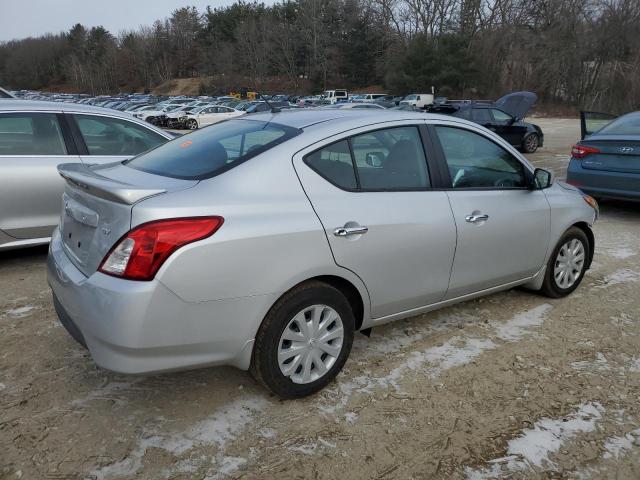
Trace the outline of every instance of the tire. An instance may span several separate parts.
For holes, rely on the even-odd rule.
[[[198,125],[196,120],[192,119],[189,119],[186,123],[186,127],[190,130],[194,130],[198,129]]]
[[[541,293],[552,298],[560,298],[568,295],[574,291],[581,283],[586,271],[590,256],[590,247],[588,239],[585,233],[580,229],[576,227],[572,227],[563,234],[548,261],[546,269],[544,282],[541,289]],[[582,254],[576,254],[576,258],[583,257],[581,262],[576,261],[574,257],[568,267],[562,268],[561,253],[563,247],[573,249],[572,245],[577,246],[579,242]],[[577,263],[580,263],[579,272],[572,272],[574,279],[569,285],[566,281],[572,277],[566,273],[562,276],[559,271],[578,268]]]
[[[319,281],[311,281],[300,285],[288,292],[276,302],[264,319],[256,336],[250,368],[251,374],[270,391],[283,398],[290,399],[308,396],[324,388],[342,369],[350,353],[353,341],[355,321],[351,307],[345,296],[336,288]],[[306,327],[314,328],[312,319],[316,313],[320,332],[305,335]],[[321,338],[330,336],[335,337],[324,343]],[[298,327],[301,321],[306,323],[304,330]],[[294,342],[282,337],[295,337]],[[290,371],[286,376],[283,369]],[[301,352],[296,355],[290,352]],[[330,355],[327,350],[335,354]]]
[[[528,153],[534,153],[538,149],[539,143],[539,137],[536,133],[531,133],[526,135],[522,143],[522,148],[523,152]]]

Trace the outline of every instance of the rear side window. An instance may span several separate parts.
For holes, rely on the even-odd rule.
[[[598,131],[599,134],[626,135],[632,135],[630,136],[640,135],[640,115],[634,114],[626,115],[615,120]]]
[[[488,110],[486,109],[473,109],[472,112],[472,120],[478,123],[488,123],[492,121],[492,119]]]
[[[67,150],[56,114],[50,113],[11,113],[9,114],[0,114],[0,155],[67,155]]]
[[[354,169],[348,142],[345,140],[332,144],[307,156],[305,160],[309,166],[332,183],[342,188],[351,190],[357,188],[357,183]]]
[[[229,120],[175,139],[158,148],[125,162],[130,167],[153,174],[189,180],[199,180],[215,176],[298,135],[301,131],[294,128],[270,122],[251,120]]]
[[[126,156],[137,155],[153,148],[167,141],[165,137],[149,129],[129,121],[107,117],[87,115],[74,115],[77,124],[90,155],[119,156]]]
[[[399,191],[429,188],[430,184],[426,160],[418,127],[409,126],[377,130],[358,135],[327,146],[305,157],[305,162],[318,173],[335,185],[343,189],[369,191]]]

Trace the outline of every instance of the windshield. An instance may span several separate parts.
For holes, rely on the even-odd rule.
[[[135,169],[154,174],[181,179],[198,180],[209,178],[224,172],[247,160],[268,150],[299,134],[301,130],[275,123],[251,120],[228,120],[175,139],[159,147],[123,163]]]
[[[618,135],[632,135],[630,136],[640,135],[640,115],[634,113],[630,115],[625,115],[617,119],[605,126],[597,132],[597,134]]]

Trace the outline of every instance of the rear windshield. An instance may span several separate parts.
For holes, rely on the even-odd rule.
[[[301,130],[275,123],[252,120],[228,120],[175,139],[157,148],[125,162],[128,166],[145,172],[179,179],[198,180],[212,177],[228,170],[245,161],[270,149],[299,134]]]
[[[640,135],[640,115],[632,114],[634,115],[626,115],[617,119],[604,127],[597,132],[599,134],[622,135],[632,135],[630,136]]]

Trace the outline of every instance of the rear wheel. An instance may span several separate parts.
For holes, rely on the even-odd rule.
[[[534,133],[529,133],[531,134],[526,135],[523,141],[522,148],[525,153],[534,153],[537,149],[539,145],[539,139],[538,135]]]
[[[576,227],[571,227],[561,238],[556,247],[547,264],[544,282],[541,291],[546,295],[553,298],[559,298],[570,294],[578,287],[584,276],[590,253],[590,247],[587,237],[583,231]]]
[[[254,377],[274,393],[284,398],[297,398],[309,395],[322,389],[340,372],[350,353],[354,332],[354,316],[346,297],[336,288],[321,282],[314,281],[300,285],[283,296],[272,308],[265,318],[256,336],[250,371]]]

